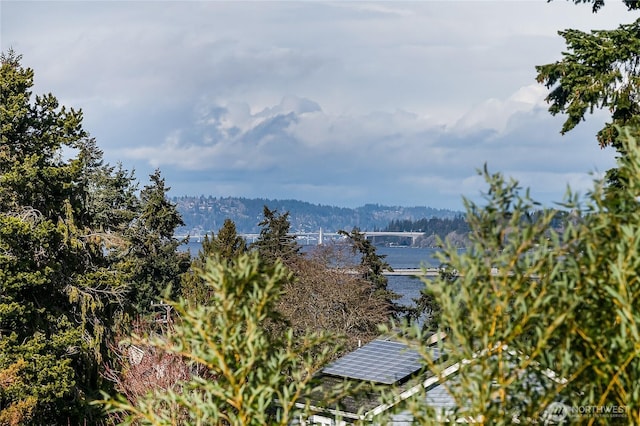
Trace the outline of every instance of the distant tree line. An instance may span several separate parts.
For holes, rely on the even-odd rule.
[[[349,229],[356,227],[362,230],[380,230],[387,226],[389,222],[395,219],[405,219],[412,220],[422,217],[452,218],[461,213],[456,211],[426,207],[412,207],[384,206],[377,204],[369,204],[355,208],[349,208],[315,204],[297,200],[278,200],[258,198],[230,197],[203,196],[177,196],[170,200],[176,204],[185,224],[177,229],[180,234],[212,232],[220,228],[226,219],[234,220],[239,233],[256,233],[260,231],[258,224],[262,215],[262,209],[265,205],[282,212],[288,212],[292,231],[299,232],[316,232],[321,228],[326,232],[336,232],[340,229]]]
[[[464,215],[457,215],[452,218],[423,218],[415,221],[406,219],[402,220],[392,220],[384,231],[397,232],[423,232],[426,236],[435,235],[443,239],[451,232],[455,232],[461,234],[465,234],[469,232],[469,227]]]
[[[416,221],[408,220],[393,220],[384,231],[397,232],[422,232],[425,236],[416,240],[414,244],[421,246],[430,247],[441,246],[441,241],[447,241],[459,247],[466,247],[469,243],[469,234],[471,230],[466,216],[462,215],[457,215],[452,218],[424,218]],[[550,229],[557,231],[562,231],[568,226],[568,222],[572,219],[572,213],[566,210],[554,210],[550,218]],[[524,212],[519,220],[523,226],[529,223],[533,223],[538,220],[547,213],[541,209],[534,209],[529,212]],[[380,243],[411,244],[411,239],[399,240],[393,237],[378,237],[376,242]]]

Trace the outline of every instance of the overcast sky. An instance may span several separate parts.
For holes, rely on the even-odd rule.
[[[583,193],[592,187],[593,176],[615,165],[615,152],[599,149],[594,137],[607,115],[596,114],[565,136],[559,135],[562,117],[550,117],[544,99],[548,90],[535,82],[535,66],[558,60],[565,47],[558,29],[607,29],[636,20],[639,12],[628,12],[620,2],[610,2],[595,16],[589,6],[565,2],[527,1],[319,2],[162,2],[158,1],[64,2],[1,1],[1,50],[12,47],[35,72],[35,93],[54,93],[64,105],[83,109],[85,127],[98,142],[108,162],[134,169],[143,186],[152,170],[160,168],[173,195],[239,196],[298,200],[353,208],[368,203],[462,209],[462,196],[475,200],[487,186],[475,171],[487,162],[489,169],[515,178],[545,205],[562,199],[567,185]]]

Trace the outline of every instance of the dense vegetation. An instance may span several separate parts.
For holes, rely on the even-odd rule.
[[[407,245],[412,244],[423,247],[441,247],[445,241],[459,248],[467,247],[470,243],[469,235],[471,230],[466,215],[458,215],[453,218],[436,218],[413,220],[393,220],[385,230],[396,232],[423,232],[425,236],[417,238],[413,243],[410,238],[387,237],[376,237],[376,243],[403,244]],[[558,209],[553,212],[550,222],[550,228],[559,232],[565,229],[572,217],[570,210]],[[524,212],[521,219],[522,223],[530,223],[538,220],[547,213],[534,206],[532,212]]]
[[[340,247],[324,247],[308,256],[302,254],[296,239],[289,234],[288,214],[264,207],[260,238],[248,247],[237,234],[232,221],[227,220],[217,234],[206,238],[189,271],[182,275],[182,299],[166,302],[170,313],[167,326],[145,325],[118,350],[122,374],[116,373],[120,398],[103,401],[114,419],[129,424],[145,423],[162,425],[183,424],[230,424],[239,425],[288,424],[307,409],[296,408],[295,404],[315,388],[314,374],[329,360],[377,336],[379,326],[402,313],[393,301],[397,296],[386,288],[386,278],[381,274],[389,267],[366,240],[358,239],[352,249],[362,254],[361,265],[340,264]],[[127,354],[132,349],[146,355],[137,360]],[[163,375],[152,382],[146,379],[162,368]],[[337,265],[362,274],[345,273]],[[141,330],[149,337],[139,337]],[[363,235],[354,230],[353,235]]]
[[[289,425],[296,415],[295,402],[308,392],[315,372],[330,357],[329,346],[321,344],[331,341],[327,334],[307,333],[295,336],[291,329],[281,334],[269,333],[264,323],[279,320],[276,305],[285,283],[292,279],[291,273],[278,259],[271,264],[261,261],[257,252],[241,255],[229,262],[211,257],[202,272],[202,278],[209,291],[209,302],[191,307],[184,301],[173,304],[180,321],[174,328],[160,336],[138,342],[144,348],[159,348],[162,352],[173,354],[198,366],[198,370],[165,389],[156,387],[151,394],[143,395],[131,402],[124,399],[108,401],[107,406],[118,412],[129,413],[122,424],[136,424],[140,422],[159,425],[198,424],[264,425],[269,424]],[[278,403],[277,409],[273,404],[276,399]]]
[[[468,239],[469,227],[463,215],[457,215],[452,218],[424,218],[416,220],[392,220],[384,231],[401,232],[423,232],[424,236],[413,241],[409,238],[379,237],[375,240],[379,242],[385,242],[390,244],[409,245],[413,244],[424,247],[437,247],[441,246],[441,241],[447,240],[455,244],[459,247],[465,247],[468,243]]]
[[[185,242],[175,238],[177,228],[184,224],[175,204],[166,197],[169,189],[159,171],[154,172],[140,191],[133,173],[105,164],[97,144],[82,127],[82,112],[60,106],[53,94],[32,97],[33,71],[22,66],[20,56],[9,50],[1,58],[0,235],[0,425],[81,424],[113,423],[126,419],[117,413],[107,415],[100,404],[91,404],[105,391],[124,395],[118,404],[153,407],[153,414],[162,420],[162,411],[144,396],[154,389],[169,397],[173,390],[194,388],[192,396],[222,389],[250,402],[216,405],[211,413],[213,421],[264,423],[269,419],[290,419],[294,412],[274,411],[273,398],[293,403],[310,384],[312,370],[340,351],[339,339],[343,337],[346,349],[375,337],[378,325],[394,317],[393,294],[387,291],[381,258],[371,246],[361,264],[346,263],[344,267],[362,274],[348,274],[336,269],[337,248],[307,258],[290,232],[289,214],[262,206],[259,238],[250,246],[237,234],[234,222],[226,219],[218,233],[208,236],[195,259],[179,247]],[[203,415],[179,404],[177,419]],[[235,383],[243,375],[255,384],[249,397],[245,382]],[[262,380],[276,380],[269,390],[259,388]],[[298,300],[313,295],[313,301],[301,305]],[[218,344],[226,344],[224,353],[215,352]],[[156,336],[149,341],[134,336]]]
[[[387,231],[400,232],[398,231],[409,232],[418,231],[423,232],[427,235],[436,235],[442,238],[451,232],[465,233],[470,231],[464,215],[458,215],[451,219],[445,218],[423,218],[416,220],[405,219],[403,220],[396,219],[391,221],[385,229]]]
[[[538,79],[552,89],[547,100],[551,103],[550,113],[567,113],[562,133],[572,130],[593,108],[607,108],[612,114],[610,122],[596,136],[600,146],[614,146],[619,153],[618,164],[581,202],[576,194],[569,193],[561,206],[571,215],[548,209],[527,215],[539,205],[514,181],[483,170],[489,186],[484,206],[466,202],[471,244],[464,253],[449,245],[440,256],[449,269],[425,288],[420,305],[433,321],[425,327],[405,327],[409,343],[420,342],[426,330],[435,328],[448,334],[441,348],[451,357],[446,365],[435,363],[432,354],[416,344],[430,370],[443,376],[448,365],[458,367],[455,379],[447,381],[447,389],[456,402],[456,410],[438,415],[420,398],[413,399],[407,407],[421,423],[430,424],[464,419],[483,424],[545,423],[592,424],[640,424],[640,239],[640,95],[640,19],[616,29],[586,33],[575,30],[561,31],[569,47],[559,62],[538,67]],[[640,8],[637,1],[624,1],[630,10]],[[589,0],[596,12],[605,2]]]
[[[179,244],[173,237],[174,230],[181,222],[173,204],[166,201],[164,181],[158,171],[150,177],[150,182],[137,196],[137,186],[133,176],[120,168],[105,164],[95,142],[82,127],[82,112],[59,105],[53,94],[32,97],[33,70],[21,66],[19,56],[11,51],[1,56],[1,115],[2,131],[0,151],[0,354],[0,424],[60,424],[99,423],[103,417],[100,409],[88,404],[103,389],[111,388],[101,373],[111,355],[108,344],[115,334],[127,329],[133,316],[149,314],[166,287],[177,284],[189,261],[188,255],[176,251]]]
[[[173,237],[183,221],[158,170],[140,192],[133,173],[104,163],[97,144],[82,127],[82,112],[59,105],[54,95],[31,96],[34,74],[12,50],[0,56],[0,425],[83,424],[285,424],[312,412],[304,397],[314,390],[314,374],[329,359],[377,335],[382,324],[421,353],[425,366],[442,377],[455,366],[455,377],[444,383],[457,404],[451,413],[435,413],[424,398],[410,398],[404,406],[422,424],[464,419],[485,425],[558,421],[548,407],[584,407],[615,407],[623,417],[577,416],[562,419],[577,423],[640,423],[640,192],[639,21],[611,31],[562,33],[570,47],[561,62],[539,67],[539,79],[551,87],[551,113],[568,112],[564,132],[576,125],[590,108],[604,106],[612,110],[612,121],[597,135],[599,143],[617,148],[620,164],[581,201],[571,192],[562,204],[568,214],[540,208],[514,181],[483,170],[489,187],[484,205],[465,202],[470,247],[464,252],[443,241],[441,277],[426,283],[415,317],[429,319],[422,323],[403,322],[383,273],[389,266],[357,228],[342,232],[360,263],[336,247],[324,247],[307,257],[290,235],[291,215],[277,206],[260,206],[257,242],[246,246],[232,221],[224,220],[194,259],[178,249],[182,242]],[[423,344],[428,330],[446,333],[441,349],[447,354],[445,363],[437,362]],[[638,8],[638,2],[625,1],[629,8]],[[334,389],[343,395],[352,389]]]
[[[600,182],[582,205],[570,194],[564,204],[574,211],[574,217],[560,233],[551,227],[554,210],[526,219],[524,213],[536,204],[524,194],[516,182],[507,180],[500,174],[484,174],[490,186],[485,207],[468,202],[468,218],[471,231],[471,244],[464,253],[449,245],[439,256],[449,269],[440,278],[427,283],[420,306],[432,320],[425,328],[406,327],[407,340],[421,351],[425,362],[435,374],[445,374],[445,366],[459,365],[456,377],[446,384],[457,405],[455,410],[438,418],[420,397],[411,402],[410,409],[425,425],[445,420],[470,419],[483,424],[526,424],[542,421],[556,423],[636,424],[640,423],[640,351],[640,200],[640,128],[621,128],[622,142],[627,153],[617,171],[627,184],[616,191]],[[420,344],[426,331],[434,329],[448,334],[441,348],[449,357],[447,364],[435,362],[431,351],[424,350]]]

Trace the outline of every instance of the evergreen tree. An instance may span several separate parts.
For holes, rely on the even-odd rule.
[[[0,162],[0,384],[0,424],[73,424],[95,420],[88,407],[88,401],[101,385],[97,369],[104,353],[104,337],[121,307],[126,304],[126,283],[111,268],[112,259],[107,255],[109,244],[119,239],[106,235],[120,226],[115,217],[129,207],[124,201],[130,194],[129,181],[119,179],[108,166],[102,164],[101,153],[83,129],[81,111],[61,107],[52,94],[32,98],[33,71],[20,65],[20,56],[10,51],[0,56],[0,121],[1,125]],[[120,194],[111,204],[100,203],[92,196],[107,191]],[[103,176],[103,180],[92,180],[97,175]]]
[[[259,238],[249,247],[258,251],[261,258],[269,262],[275,262],[276,259],[280,259],[286,264],[295,260],[300,254],[301,247],[296,240],[295,236],[290,234],[289,212],[279,214],[275,209],[271,210],[265,205],[263,209],[264,219],[258,224],[261,228]]]
[[[180,241],[174,237],[175,228],[184,224],[174,204],[167,199],[166,194],[170,188],[165,186],[165,182],[158,169],[150,177],[151,183],[143,188],[140,195],[140,215],[133,222],[125,234],[129,240],[129,245],[126,251],[120,254],[122,262],[121,268],[128,273],[131,286],[130,300],[136,313],[145,315],[154,311],[153,305],[159,303],[165,291],[170,291],[165,296],[173,300],[180,292],[180,276],[188,269],[190,261],[188,252],[181,252],[177,249],[186,241]]]
[[[241,254],[247,251],[247,247],[245,239],[238,235],[235,223],[230,219],[225,219],[224,224],[213,238],[211,243],[213,252],[217,254],[222,260],[231,261],[236,258]]]
[[[358,254],[360,257],[360,264],[363,268],[363,278],[369,281],[379,289],[386,290],[388,282],[387,277],[382,273],[385,271],[393,271],[390,265],[384,260],[386,256],[377,254],[376,248],[366,237],[366,235],[357,228],[353,228],[350,233],[339,229],[338,234],[347,237],[351,243],[353,254]]]
[[[588,33],[579,30],[571,29],[558,32],[566,40],[567,50],[560,61],[536,67],[538,72],[537,80],[551,89],[546,101],[551,104],[549,111],[553,114],[567,114],[561,131],[562,135],[571,130],[585,119],[586,114],[597,108],[607,108],[611,113],[611,120],[597,133],[597,141],[601,147],[611,146],[617,150],[622,157],[626,155],[619,130],[621,126],[640,126],[640,18],[633,23],[620,25],[616,30],[595,30]],[[609,182],[615,186],[624,185],[614,169],[608,172]],[[599,10],[604,4],[604,0],[573,0],[577,2],[592,2],[594,11]],[[640,9],[640,3],[633,0],[624,1],[629,9]]]
[[[397,314],[405,310],[393,301],[401,296],[388,289],[388,280],[383,271],[393,271],[390,265],[384,260],[386,256],[377,254],[376,248],[358,228],[353,228],[351,233],[339,229],[338,234],[342,235],[348,238],[352,247],[352,253],[360,255],[360,267],[362,271],[362,278],[372,284],[377,296],[383,298],[389,306],[392,312]]]
[[[241,254],[247,251],[246,240],[237,234],[235,224],[232,220],[226,219],[218,234],[211,237],[205,235],[201,248],[196,256],[191,262],[191,266],[189,271],[181,276],[181,286],[182,296],[191,303],[207,304],[210,300],[210,293],[209,289],[201,275],[207,260],[216,255],[220,261],[230,263]]]
[[[103,164],[103,152],[98,148],[94,139],[89,139],[79,148],[79,157],[82,161],[83,169],[80,176],[79,193],[81,210],[77,213],[90,228],[107,235],[114,237],[114,247],[123,241],[117,241],[117,236],[126,230],[139,213],[140,202],[136,194],[137,188],[137,183],[132,172],[125,171],[120,164],[116,167]]]

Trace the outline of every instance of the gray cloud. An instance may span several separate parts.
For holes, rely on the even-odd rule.
[[[559,200],[568,182],[580,189],[588,188],[593,170],[605,170],[613,165],[613,152],[599,150],[593,137],[604,117],[596,114],[564,138],[558,135],[562,118],[550,118],[544,102],[545,90],[534,83],[534,65],[558,59],[564,47],[556,30],[571,27],[583,29],[615,27],[634,18],[621,4],[609,4],[595,17],[587,5],[577,6],[564,2],[440,2],[251,2],[2,2],[1,49],[13,46],[36,71],[36,92],[54,92],[63,104],[84,108],[86,128],[96,137],[108,160],[136,169],[140,177],[160,166],[175,193],[297,198],[326,204],[355,205],[371,202],[460,207],[460,195],[475,197],[484,186],[474,170],[487,162],[491,169],[516,176],[547,200]]]
[[[402,196],[416,204],[428,194],[459,195],[476,196],[484,184],[474,173],[487,162],[491,170],[504,172],[520,179],[548,201],[560,201],[567,182],[583,191],[593,179],[588,174],[596,164],[612,166],[611,153],[600,151],[592,141],[597,126],[584,126],[563,140],[558,136],[559,120],[551,117],[531,98],[532,104],[526,105],[525,88],[503,102],[494,99],[490,104],[495,108],[484,108],[482,123],[495,123],[495,128],[476,126],[470,129],[464,120],[446,128],[405,111],[390,113],[379,112],[358,116],[331,116],[323,112],[320,105],[310,100],[288,97],[277,104],[252,114],[250,105],[210,106],[209,119],[173,134],[160,145],[131,148],[122,152],[122,156],[147,161],[173,173],[187,176],[191,173],[234,176],[251,184],[254,196],[260,196],[267,181],[274,184],[270,190],[288,198],[313,194],[319,202],[330,203],[332,199],[355,199],[355,203],[373,201],[401,203]],[[519,108],[507,108],[516,98]]]

